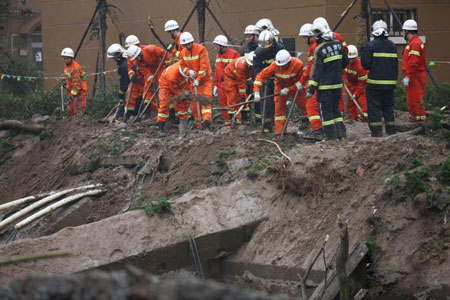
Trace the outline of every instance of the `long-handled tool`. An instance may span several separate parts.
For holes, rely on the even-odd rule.
[[[246,104],[255,102],[255,99],[251,99],[253,100],[250,100],[242,102],[228,106],[220,107],[214,107],[211,109],[216,110],[228,110],[232,108]],[[280,96],[280,93],[276,93],[274,94],[262,97],[259,99],[262,100],[278,96]]]
[[[200,109],[200,105],[199,100],[197,96],[198,95],[198,91],[196,86],[194,86],[194,98],[196,102],[197,111],[197,115],[199,124],[199,128],[202,129],[202,115]]]
[[[349,89],[346,84],[344,84],[344,88],[348,94],[349,96],[350,97],[357,108],[360,114],[366,122],[368,121],[367,118],[363,112],[361,108],[356,100],[356,99],[353,98],[353,95]]]
[[[234,127],[236,120],[237,116],[241,113],[242,109],[250,102],[248,102],[252,95],[251,92],[244,102],[245,103],[241,105],[239,109],[235,112],[232,118],[231,125],[232,129]]]
[[[297,98],[300,92],[300,91],[298,88],[297,90],[294,97],[289,110],[285,123],[282,129],[281,136],[281,138],[284,138],[285,131],[286,131],[289,120],[293,111],[294,106],[295,108]]]
[[[64,102],[64,81],[61,81],[61,85],[60,89],[61,93],[61,111],[63,112],[65,111]]]
[[[154,93],[150,99],[150,100],[146,105],[144,109],[143,109],[141,113],[139,113],[134,121],[135,122],[140,121],[148,108],[152,103],[156,96],[159,92],[159,86],[156,91]]]
[[[265,114],[266,116],[266,98],[265,98],[263,103],[262,118],[262,124],[261,131],[264,135],[265,118],[266,120]],[[267,95],[267,83],[265,84],[264,95]],[[261,98],[260,100],[262,100]]]
[[[154,27],[153,23],[151,19],[151,15],[149,15],[148,18],[148,24],[151,31],[154,36],[160,43],[163,47],[164,49],[168,49],[167,48],[165,44],[161,39],[157,33],[156,32],[154,28]]]
[[[125,122],[126,121],[128,109],[128,107],[132,92],[134,86],[134,82],[131,82],[131,84],[127,93],[124,109],[124,114],[122,118]]]

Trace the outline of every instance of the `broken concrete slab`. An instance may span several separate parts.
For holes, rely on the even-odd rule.
[[[175,200],[172,206],[172,212],[150,218],[144,211],[132,211],[93,223],[80,226],[66,228],[50,236],[33,239],[19,240],[0,247],[0,253],[2,257],[57,250],[66,250],[71,252],[72,256],[27,262],[15,265],[6,266],[0,269],[0,284],[6,284],[12,277],[32,273],[55,274],[67,274],[96,268],[113,269],[130,263],[152,272],[164,272],[192,265],[192,258],[188,245],[186,235],[191,232],[196,239],[201,260],[211,259],[223,252],[233,252],[249,239],[254,230],[264,218],[264,212],[262,207],[263,195],[256,192],[257,188],[247,189],[252,184],[247,181],[239,181],[224,187],[219,187],[198,191],[193,191]]]

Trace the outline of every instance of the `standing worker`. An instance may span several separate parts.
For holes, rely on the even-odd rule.
[[[180,37],[180,44],[184,47],[180,54],[180,65],[183,73],[190,76],[192,83],[192,88],[194,92],[207,98],[211,104],[212,97],[212,72],[208,52],[206,48],[202,45],[195,43],[192,34],[188,32],[183,32]],[[198,127],[204,127],[209,128],[212,122],[212,108],[210,104],[206,105],[200,105],[200,111],[197,111],[197,106],[194,100],[191,107],[194,118],[196,118]],[[200,114],[202,117],[202,124],[199,123],[201,119]]]
[[[258,46],[258,38],[260,31],[255,25],[248,25],[245,29],[244,33],[246,42],[245,43],[242,50],[241,56],[245,56],[246,57],[250,52],[254,52]]]
[[[110,45],[107,51],[107,57],[115,60],[117,64],[118,71],[119,77],[119,89],[118,94],[120,101],[120,105],[116,115],[116,119],[122,119],[124,112],[124,108],[128,86],[130,82],[127,69],[128,69],[127,65],[126,50],[119,44],[115,43]]]
[[[227,105],[230,106],[236,104],[245,100],[248,94],[246,92],[247,88],[247,84],[250,80],[252,82],[254,77],[253,68],[253,61],[254,53],[250,52],[246,57],[240,57],[233,60],[225,69],[225,78],[224,83],[227,100]],[[239,109],[239,107],[233,107],[229,111],[230,116],[234,115]],[[238,126],[241,122],[242,116],[240,112],[236,117],[237,122]],[[244,112],[245,106],[241,112]]]
[[[173,59],[175,62],[179,60],[179,56],[181,51],[183,47],[180,43],[180,38],[181,32],[180,32],[178,23],[174,20],[169,20],[165,23],[164,30],[166,32],[168,32],[173,40],[173,43],[169,45],[167,49],[171,52]]]
[[[269,66],[275,59],[276,54],[281,50],[284,49],[284,45],[280,42],[276,42],[273,33],[267,30],[263,30],[258,37],[258,47],[255,51],[254,64],[255,77],[265,68]],[[274,109],[274,102],[273,98],[265,98],[261,106],[259,103],[255,103],[255,118],[257,123],[262,121],[262,111],[265,111],[263,129],[264,133],[272,132],[272,128]],[[274,94],[274,77],[269,77],[261,88],[261,97]]]
[[[127,108],[127,114],[126,118],[132,115],[136,115],[138,112],[142,102],[142,98],[144,91],[144,82],[142,81],[143,75],[137,71],[137,67],[133,67],[134,64],[131,59],[127,55],[128,75],[130,81],[134,82],[132,86],[131,95],[129,100],[129,104]],[[128,35],[125,40],[125,46],[128,50],[129,47],[134,45],[143,49],[146,45],[141,44],[139,38],[135,35]]]
[[[66,81],[66,87],[69,93],[70,101],[69,100],[70,114],[71,117],[75,117],[78,113],[79,106],[84,114],[86,108],[87,89],[86,76],[82,68],[74,59],[74,51],[70,48],[64,48],[61,53],[61,55],[64,61],[64,74]]]
[[[319,18],[312,23],[311,30],[316,37],[318,46],[315,51],[311,76],[309,83],[307,98],[309,98],[317,91],[317,99],[319,106],[324,134],[326,139],[330,140],[337,139],[345,139],[346,135],[346,131],[341,113],[339,110],[339,101],[341,97],[341,90],[343,86],[342,79],[342,72],[348,63],[348,57],[343,44],[339,41],[335,40],[335,36],[329,27],[325,19]]]
[[[360,59],[358,57],[358,51],[355,45],[348,45],[348,53],[349,63],[344,70],[344,75],[347,80],[349,89],[352,94],[347,106],[347,112],[349,119],[354,120],[358,119],[363,120],[368,117],[367,116],[366,87],[366,83],[368,78],[368,72],[362,67]],[[353,101],[353,100],[357,101],[361,109],[364,114],[362,117]]]
[[[397,85],[398,67],[398,62],[397,49],[393,42],[388,39],[388,33],[387,24],[381,20],[377,20],[372,27],[372,34],[375,38],[365,47],[361,60],[362,65],[369,73],[366,88],[366,94],[368,110],[369,128],[370,128],[372,137],[382,137],[382,117],[384,118],[386,133],[395,135],[396,131],[394,113],[394,91]]]
[[[408,42],[403,54],[402,68],[403,76],[403,85],[405,86],[407,95],[407,102],[409,113],[409,121],[421,123],[426,121],[424,97],[426,82],[426,65],[425,46],[418,35],[418,29],[417,22],[411,19],[406,21],[405,21],[402,27],[404,39]]]
[[[303,71],[304,64],[299,58],[292,58],[288,51],[283,49],[276,54],[276,61],[272,63],[256,76],[254,83],[254,97],[256,102],[261,98],[260,91],[263,83],[269,78],[275,76],[275,93],[280,93],[280,96],[275,96],[275,131],[276,135],[280,135],[286,121],[286,104],[290,96],[294,97],[298,89],[300,94],[303,87],[300,81]],[[297,97],[296,102],[304,114],[306,113],[305,106],[305,98]],[[292,105],[296,105],[293,102]]]
[[[219,35],[215,37],[213,42],[215,45],[217,53],[216,57],[215,70],[214,80],[213,85],[213,96],[218,96],[220,108],[227,106],[227,97],[226,97],[224,84],[225,70],[226,66],[236,58],[240,56],[238,52],[235,50],[228,48],[228,42],[227,38],[223,35]],[[231,117],[227,111],[222,110],[222,115],[226,126],[231,126]]]
[[[157,83],[160,75],[164,68],[170,65],[171,61],[171,56],[167,52],[167,51],[155,45],[151,45],[141,48],[135,45],[133,45],[128,48],[127,53],[128,57],[133,64],[132,71],[135,72],[140,71],[143,77],[144,83],[144,87],[143,89],[144,93],[148,90],[147,94],[142,97],[146,97],[143,100],[144,105],[148,104],[154,93],[150,83]],[[156,101],[153,101],[151,107],[151,111],[157,111],[157,106]],[[133,82],[133,72],[129,79]],[[156,72],[160,64],[162,64],[157,74]],[[142,79],[140,83],[142,85]]]
[[[310,124],[312,131],[307,135],[303,137],[307,139],[320,140],[323,138],[322,125],[320,117],[319,108],[316,97],[317,92],[313,94],[306,102],[306,111]],[[308,54],[308,60],[305,72],[304,71],[300,82],[304,87],[307,91],[311,72],[314,55],[315,50],[317,46],[316,40],[311,30],[312,24],[306,22],[300,29],[299,36],[301,36],[309,47]]]

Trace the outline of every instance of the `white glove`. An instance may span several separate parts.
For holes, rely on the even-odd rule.
[[[306,94],[306,98],[308,99],[312,97],[314,95],[312,93],[308,91]]]
[[[290,89],[286,87],[286,88],[281,89],[280,94],[283,96],[285,96],[289,94],[290,90]]]
[[[356,95],[353,94],[351,97],[352,101],[353,100],[357,98]]]
[[[218,90],[217,86],[213,86],[213,96],[218,96]]]
[[[260,92],[256,91],[254,93],[254,101],[255,103],[259,103],[261,100]]]
[[[199,85],[199,80],[197,79],[196,78],[193,82],[193,86],[196,87],[200,86]]]
[[[300,82],[296,82],[295,84],[297,88],[297,90],[301,90],[303,87],[303,86]]]
[[[292,102],[289,100],[286,102],[287,107],[288,106],[290,106]]]
[[[196,72],[193,70],[189,70],[189,77],[192,77],[190,78],[195,79],[196,77]]]
[[[405,88],[406,86],[406,89],[409,85],[410,78],[408,77],[404,77],[403,80],[403,84]]]

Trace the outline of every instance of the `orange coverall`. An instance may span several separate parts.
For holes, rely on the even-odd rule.
[[[208,53],[206,48],[200,44],[194,43],[191,49],[183,48],[180,54],[180,62],[183,73],[188,74],[190,69],[196,72],[199,85],[197,88],[197,93],[203,95],[211,101],[212,97],[212,72]],[[192,116],[197,120],[199,120],[199,113],[201,113],[203,120],[208,120],[212,124],[212,111],[211,104],[207,105],[200,105],[200,112],[197,112],[197,106],[194,100],[191,105]],[[195,93],[194,86],[191,90]]]
[[[294,96],[297,90],[295,83],[300,81],[301,77],[302,77],[304,64],[300,59],[293,57],[290,62],[286,70],[283,70],[282,67],[276,65],[276,62],[272,62],[269,66],[263,69],[256,77],[253,90],[256,91],[260,91],[262,85],[265,80],[271,76],[275,76],[275,93],[279,93],[284,88],[288,87],[290,90],[289,94],[285,96],[279,96],[275,97],[275,130],[276,134],[281,134],[282,129],[286,121],[286,103],[289,96]],[[302,112],[306,114],[305,101],[307,97],[297,97],[296,102],[302,111]],[[302,90],[299,94],[304,93]]]
[[[406,89],[407,95],[407,101],[409,113],[409,122],[426,122],[425,105],[423,98],[426,84],[426,60],[424,48],[425,47],[423,43],[417,35],[414,35],[410,40],[404,51],[402,65],[402,70],[404,77],[410,77],[409,85]]]
[[[218,96],[220,108],[221,107],[227,106],[227,96],[226,96],[224,80],[225,74],[225,69],[229,63],[240,56],[237,51],[229,48],[227,48],[224,54],[217,53],[216,60],[215,69],[215,73],[213,85],[218,88]],[[222,115],[226,125],[229,126],[230,124],[231,118],[228,112],[224,110],[221,110]]]
[[[366,84],[368,77],[368,71],[362,67],[361,62],[359,58],[355,58],[355,62],[353,64],[349,64],[344,70],[344,76],[347,78],[349,91],[356,96],[356,100],[361,108],[363,112],[365,117],[367,118],[367,112],[366,89]],[[347,110],[348,118],[354,120],[358,118],[363,119],[355,105],[351,99],[349,99]]]
[[[129,87],[133,86],[132,87],[130,98],[128,101],[127,110],[130,111],[134,111],[135,109],[136,101],[139,96],[143,96],[144,90],[144,83],[145,85],[144,77],[141,71],[138,69],[136,73],[136,77],[134,82],[130,83]],[[135,65],[137,61],[131,61],[130,58],[127,58],[128,71],[128,75],[130,79],[133,74],[135,74],[135,73],[132,69],[133,65]],[[138,46],[142,49],[146,47],[145,45],[140,45]]]
[[[149,102],[153,95],[153,90],[149,86],[154,76],[156,78],[152,81],[155,83],[158,82],[159,77],[164,69],[165,67],[169,66],[171,62],[171,58],[170,54],[161,48],[155,45],[150,45],[143,48],[141,53],[142,57],[141,61],[134,60],[132,63],[137,66],[138,69],[143,77],[144,81],[140,80],[139,84],[143,85],[143,94],[148,89],[147,95],[143,95],[144,99],[143,100],[144,106]],[[157,111],[157,106],[156,101],[153,101],[152,104],[151,111]],[[164,58],[164,61],[158,73],[159,74],[155,74],[158,67],[160,63]],[[129,76],[135,72],[133,70],[129,70]],[[134,102],[137,97],[134,98]]]
[[[224,83],[224,87],[227,101],[226,105],[231,105],[236,104],[240,102],[248,96],[246,93],[248,79],[253,81],[254,73],[252,67],[247,64],[245,57],[240,57],[235,59],[226,67],[224,72],[225,76]],[[231,117],[240,107],[234,107],[229,110],[228,113]],[[236,117],[237,125],[241,123],[241,113]]]
[[[179,71],[180,61],[178,62],[166,68],[161,75],[159,79],[159,89],[160,87],[159,96],[160,104],[158,109],[157,122],[166,122],[169,117],[169,111],[171,104],[174,104],[177,111],[178,118],[181,120],[186,120],[187,118],[189,103],[187,100],[179,99],[181,100],[174,103],[170,98],[175,95],[181,95],[183,90],[189,90],[188,79],[182,76]]]
[[[66,87],[70,95],[71,99],[69,103],[70,109],[70,117],[76,117],[78,110],[79,105],[84,113],[86,109],[87,85],[85,78],[87,76],[84,72],[82,67],[73,59],[69,65],[64,64],[64,74],[66,81]]]

